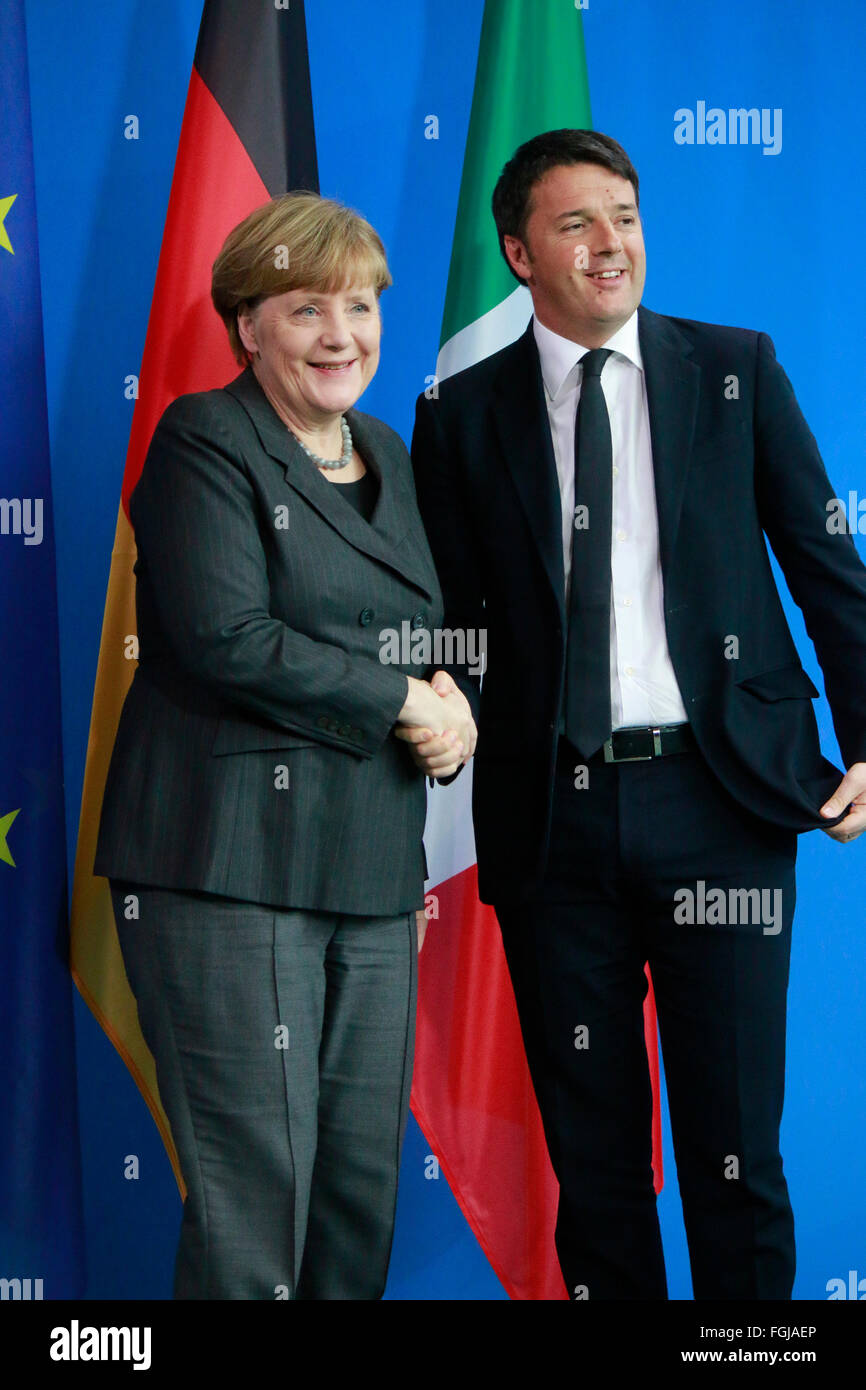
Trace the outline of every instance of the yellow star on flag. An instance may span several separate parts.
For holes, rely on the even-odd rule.
[[[0,246],[14,256],[14,251],[4,225],[5,218],[11,207],[18,195],[14,194],[8,197],[0,198]]]
[[[0,860],[14,867],[15,863],[6,841],[7,834],[12,824],[19,813],[20,808],[0,817]]]

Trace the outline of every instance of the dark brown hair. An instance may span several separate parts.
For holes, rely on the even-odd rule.
[[[509,235],[525,242],[526,227],[532,211],[532,189],[551,168],[584,163],[598,164],[632,183],[636,203],[639,207],[638,175],[625,150],[611,137],[591,130],[577,129],[561,129],[541,133],[520,146],[503,168],[492,196],[492,208],[502,255],[511,269],[505,249],[504,236]],[[520,283],[524,283],[522,277],[515,275]]]

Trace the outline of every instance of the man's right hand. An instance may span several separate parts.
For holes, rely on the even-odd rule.
[[[409,750],[415,764],[430,777],[439,778],[451,776],[474,755],[477,732],[468,701],[447,673],[439,671],[434,675],[432,684],[408,676],[409,689],[406,701],[398,717],[396,736],[410,745]]]

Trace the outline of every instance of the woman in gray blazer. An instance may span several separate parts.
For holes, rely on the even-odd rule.
[[[234,229],[214,265],[212,295],[244,372],[223,389],[180,397],[165,411],[130,503],[137,544],[138,669],[124,706],[105,793],[95,871],[109,876],[121,947],[187,1187],[175,1275],[175,1298],[370,1299],[383,1294],[392,1236],[398,1164],[411,1084],[416,970],[416,912],[423,904],[424,773],[449,777],[474,751],[475,730],[467,702],[445,674],[411,661],[432,642],[404,642],[396,664],[392,632],[436,634],[443,603],[415,498],[408,451],[388,426],[352,408],[379,365],[379,293],[391,282],[381,240],[358,214],[318,195],[297,192],[271,201]]]

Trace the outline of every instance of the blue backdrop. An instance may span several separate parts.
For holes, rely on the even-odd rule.
[[[838,495],[866,488],[863,463],[866,387],[862,332],[865,294],[859,243],[846,235],[866,226],[866,188],[862,154],[866,21],[860,0],[737,0],[698,8],[689,0],[592,0],[583,14],[594,125],[623,142],[639,171],[649,266],[645,303],[658,311],[768,331],[820,444]],[[27,0],[27,16],[58,575],[68,851],[71,870],[108,568],[132,409],[123,378],[138,372],[174,159],[201,8],[200,0],[89,0],[86,5]],[[388,249],[395,284],[385,297],[382,365],[363,405],[409,437],[414,399],[434,369],[482,14],[482,0],[306,0],[321,191],[357,206],[378,226]],[[863,843],[841,848],[817,832],[800,840],[798,913],[794,928],[783,1154],[797,1222],[799,1267],[794,1297],[825,1299],[828,1279],[866,1272],[863,1031],[864,1023]],[[177,1190],[154,1126],[124,1067],[81,1002],[75,1004],[90,1297],[167,1298],[180,1211]],[[425,1141],[413,1124],[407,1140],[389,1296],[416,1299],[484,1299],[505,1297],[442,1180],[425,1179]],[[775,155],[756,145],[680,144],[674,139],[678,109],[716,106],[778,109]],[[692,1296],[668,1131],[661,1206],[671,1297]],[[808,672],[820,683],[820,672],[796,609],[787,604]],[[824,699],[817,708],[829,756],[839,759]],[[424,118],[439,116],[439,140],[424,139]],[[124,1158],[139,1155],[140,1178],[124,1178]],[[124,117],[139,117],[139,139],[124,138]]]

